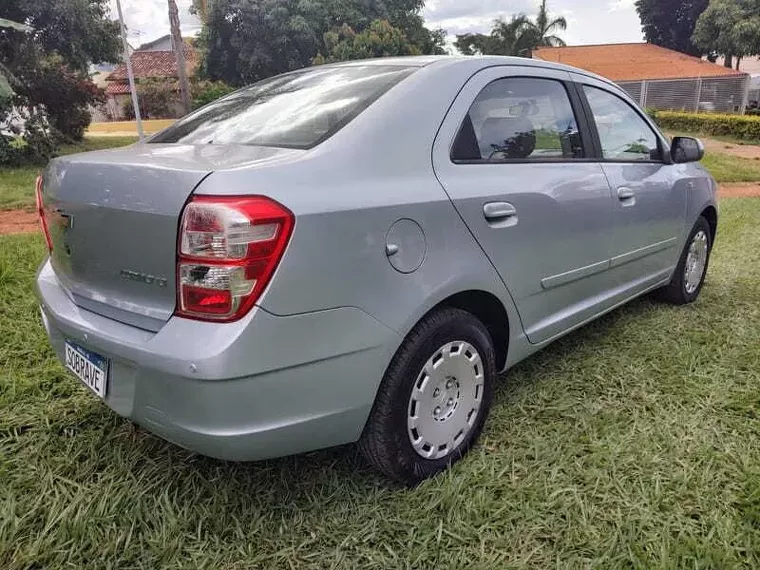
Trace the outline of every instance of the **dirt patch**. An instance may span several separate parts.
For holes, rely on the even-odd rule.
[[[747,197],[760,197],[760,183],[736,183],[732,184],[722,184],[719,189],[719,197],[724,198]]]
[[[38,231],[40,228],[36,212],[24,210],[9,210],[5,211],[0,211],[0,235],[27,233]]]
[[[756,145],[742,145],[706,138],[702,139],[702,141],[707,151],[732,155],[737,157],[760,161],[760,146]]]

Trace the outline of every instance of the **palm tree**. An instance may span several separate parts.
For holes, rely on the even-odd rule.
[[[557,31],[565,31],[567,28],[567,22],[565,18],[560,16],[550,20],[546,5],[546,0],[542,0],[535,22],[530,22],[531,28],[530,32],[533,37],[531,42],[533,47],[559,47],[567,45],[560,37],[553,33]]]
[[[495,20],[490,34],[486,35],[473,33],[458,35],[455,45],[459,51],[466,55],[473,55],[477,53],[494,55],[525,56],[530,57],[529,52],[536,47],[556,47],[567,45],[555,32],[567,30],[567,20],[563,17],[558,17],[550,20],[546,5],[546,0],[542,0],[535,22],[523,14],[513,15],[509,21],[502,18]]]
[[[526,15],[522,14],[512,16],[510,21],[499,19],[495,20],[491,33],[491,38],[492,44],[490,54],[503,55],[517,56],[527,50],[531,49],[535,32],[534,31],[534,25]]]

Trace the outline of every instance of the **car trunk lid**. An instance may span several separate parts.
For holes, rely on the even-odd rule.
[[[270,161],[299,151],[267,147],[206,145],[202,146],[145,144],[116,150],[95,152],[55,159],[45,171],[42,196],[52,243],[51,262],[58,278],[75,303],[85,309],[143,329],[157,331],[173,314],[176,304],[177,235],[180,215],[185,203],[204,178],[216,170]]]

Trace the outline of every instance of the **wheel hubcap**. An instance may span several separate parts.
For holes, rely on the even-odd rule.
[[[708,238],[705,232],[700,230],[694,237],[689,247],[684,272],[686,293],[692,294],[698,289],[701,283],[706,269],[708,254]]]
[[[410,397],[407,416],[407,431],[412,446],[419,455],[427,459],[439,459],[451,453],[464,439],[475,424],[482,401],[484,380],[484,373],[481,357],[472,345],[463,341],[454,341],[442,346],[426,362],[417,378]]]

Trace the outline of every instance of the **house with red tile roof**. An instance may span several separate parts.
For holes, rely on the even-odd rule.
[[[176,82],[178,78],[178,71],[176,58],[171,46],[170,36],[166,36],[137,48],[132,52],[130,59],[136,83],[152,80],[160,80],[169,82],[174,89],[178,89]],[[106,78],[106,91],[108,113],[114,121],[124,117],[124,107],[130,99],[130,92],[126,64],[120,64]],[[184,40],[184,52],[188,76],[192,76],[198,64],[197,52],[189,41]]]
[[[748,74],[675,51],[648,43],[594,45],[539,48],[533,52],[533,58],[571,65],[605,77],[617,83],[645,107],[676,110],[739,112],[745,107],[749,78]]]

